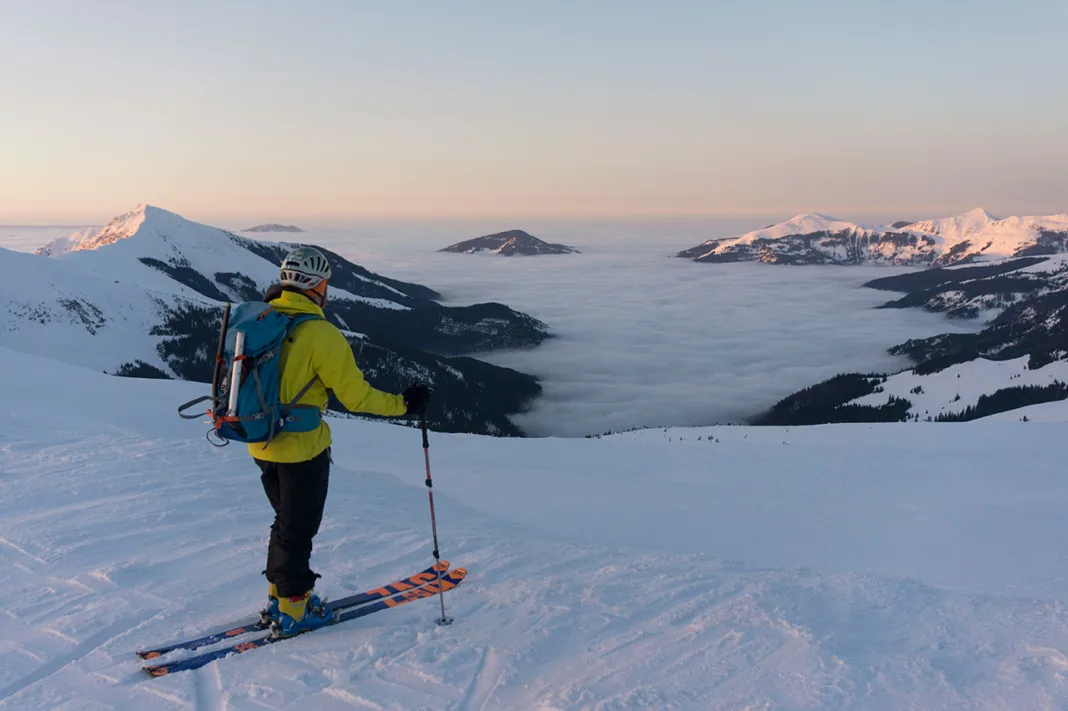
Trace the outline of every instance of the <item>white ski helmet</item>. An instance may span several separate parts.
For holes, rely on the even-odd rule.
[[[315,248],[309,247],[299,247],[288,254],[284,259],[281,266],[280,279],[281,285],[295,287],[302,289],[313,289],[322,281],[331,279],[331,269],[325,256]]]

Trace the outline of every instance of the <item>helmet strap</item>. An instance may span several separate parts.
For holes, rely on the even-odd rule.
[[[313,288],[303,291],[304,294],[321,308],[323,308],[325,301],[325,294],[327,286],[327,280],[322,280]]]

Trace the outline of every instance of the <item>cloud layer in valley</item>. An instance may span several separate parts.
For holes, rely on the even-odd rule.
[[[530,412],[515,419],[529,434],[574,436],[646,426],[689,425],[736,422],[760,412],[785,395],[844,371],[901,370],[908,361],[888,355],[885,348],[911,338],[976,327],[914,310],[873,310],[893,295],[860,287],[865,281],[904,270],[873,267],[789,267],[754,264],[709,265],[667,257],[679,243],[716,236],[681,222],[624,227],[590,224],[544,226],[533,234],[552,241],[566,241],[584,252],[578,255],[513,258],[433,253],[432,249],[458,233],[442,225],[409,232],[406,239],[387,239],[388,229],[351,236],[333,235],[334,245],[373,270],[423,283],[442,292],[451,304],[496,300],[545,320],[557,336],[537,349],[487,354],[484,359],[542,377],[544,395]],[[726,234],[738,226],[721,225]]]
[[[907,339],[978,326],[914,310],[873,310],[894,295],[860,287],[865,281],[904,270],[874,267],[790,267],[754,264],[700,264],[667,256],[703,240],[735,234],[773,220],[735,220],[608,223],[604,222],[396,222],[366,223],[346,230],[312,231],[299,236],[302,242],[320,243],[379,273],[424,284],[440,291],[451,305],[495,300],[543,319],[557,336],[534,350],[483,354],[485,360],[540,376],[545,392],[529,413],[514,418],[531,435],[577,436],[648,426],[691,425],[736,422],[758,413],[786,395],[843,371],[901,370],[908,362],[886,354],[886,348]],[[519,226],[544,239],[575,245],[583,254],[534,257],[444,254],[435,250],[460,240]],[[51,230],[8,228],[4,245],[28,251],[57,235]],[[267,239],[290,241],[293,235],[265,235]]]

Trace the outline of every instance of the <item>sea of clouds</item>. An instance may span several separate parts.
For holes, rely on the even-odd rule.
[[[451,305],[496,300],[545,321],[557,336],[536,349],[482,354],[485,360],[539,376],[545,392],[530,411],[514,418],[531,435],[579,436],[640,427],[740,422],[760,412],[788,394],[842,372],[901,370],[909,361],[889,355],[885,349],[907,339],[979,327],[916,310],[873,309],[895,295],[861,287],[868,279],[908,270],[882,267],[794,267],[754,264],[710,265],[669,256],[709,238],[730,235],[765,224],[751,219],[712,222],[684,221],[617,223],[484,223],[386,224],[302,235],[308,241],[317,240],[376,272],[436,288]],[[520,226],[540,238],[577,247],[583,254],[530,257],[442,254],[435,250],[460,240]]]

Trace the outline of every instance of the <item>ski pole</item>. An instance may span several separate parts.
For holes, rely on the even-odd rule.
[[[436,524],[436,519],[433,495],[433,485],[430,466],[428,432],[425,408],[421,415],[422,442],[426,469],[426,478],[425,483],[428,489],[430,511],[433,539],[433,553],[436,563],[440,563],[440,556]],[[442,587],[440,566],[436,565],[437,578],[439,594],[438,595],[441,606],[441,618],[437,621],[440,626],[449,625],[454,621],[450,618],[446,617],[444,603],[444,591]]]

